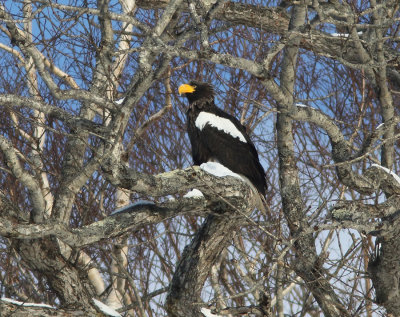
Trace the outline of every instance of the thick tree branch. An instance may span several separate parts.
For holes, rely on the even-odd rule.
[[[254,208],[258,193],[254,194],[248,187],[247,190],[242,192],[243,195],[241,200],[237,200],[227,199],[228,204],[215,204],[209,208],[215,213],[207,217],[205,221],[197,232],[191,243],[185,247],[181,258],[175,271],[167,297],[166,306],[169,316],[175,317],[196,316],[201,316],[200,306],[195,303],[201,302],[201,292],[212,267],[216,262],[221,251],[226,248],[240,226],[240,219],[244,219],[250,215]]]
[[[279,176],[282,199],[282,208],[286,218],[291,234],[296,240],[294,244],[296,255],[296,263],[294,267],[295,272],[305,281],[306,285],[318,303],[325,315],[330,316],[351,316],[345,308],[324,276],[327,275],[317,254],[314,237],[311,234],[303,235],[303,232],[309,225],[304,217],[304,205],[301,196],[299,174],[294,153],[294,140],[292,132],[293,125],[291,117],[287,114],[293,104],[294,86],[296,75],[296,66],[300,40],[300,37],[293,37],[287,44],[284,51],[284,56],[281,64],[282,70],[280,74],[280,89],[289,102],[285,104],[278,102],[278,112],[276,125],[277,137],[277,144],[279,159]],[[293,6],[289,26],[289,30],[299,29],[305,22],[307,6],[303,3]]]
[[[1,300],[0,301],[0,312],[1,316],[8,316],[31,317],[68,317],[72,316],[77,317],[87,317],[88,312],[84,310],[76,310],[74,309],[70,310],[66,310],[58,308],[52,308],[36,306],[28,306],[18,305]]]
[[[362,147],[355,155],[351,155],[351,150],[350,145],[345,139],[339,128],[330,117],[318,110],[310,107],[297,106],[289,115],[293,119],[312,123],[320,127],[326,131],[330,139],[332,148],[332,157],[335,162],[335,166],[339,177],[344,184],[356,190],[361,193],[370,194],[379,189],[388,190],[388,193],[397,193],[397,181],[389,185],[384,180],[388,177],[383,171],[373,167],[367,172],[362,175],[354,173],[351,168],[351,164],[359,159],[364,157],[371,149],[373,144],[384,134],[387,129],[392,127],[400,121],[400,117],[394,117],[386,124],[375,131],[367,138]]]
[[[365,59],[370,60],[370,56],[363,54],[364,58],[360,60],[360,48],[369,43],[371,34],[366,32],[360,37],[357,33],[357,29],[366,29],[370,25],[353,23],[357,19],[342,4],[340,10],[330,3],[320,3],[321,10],[317,10],[320,19],[317,24],[325,22],[340,25],[344,24],[354,28],[356,36],[339,37],[331,35],[313,28],[302,33],[302,39],[299,46],[322,56],[328,56],[336,59],[339,58],[347,62],[361,65],[365,63]],[[228,1],[220,7],[214,15],[215,19],[227,22],[233,25],[245,25],[249,27],[254,27],[278,35],[286,35],[288,31],[288,27],[290,18],[287,12],[280,7],[269,7]],[[139,0],[136,6],[146,9],[163,8],[171,1],[167,0],[153,0],[149,1]],[[384,49],[386,60],[390,61],[392,69],[400,60],[400,53],[389,46],[385,45]],[[327,10],[335,10],[342,13],[339,15],[333,15],[335,19],[330,18],[323,20],[326,16]],[[347,12],[350,22],[343,22],[343,12]],[[363,48],[362,52],[366,52]]]
[[[51,105],[45,102],[17,95],[12,95],[8,94],[6,95],[0,94],[0,103],[4,106],[8,107],[12,111],[14,107],[20,106],[25,106],[30,108],[41,112],[49,116],[57,119],[65,123],[69,127],[73,129],[82,129],[87,131],[92,134],[100,136],[105,139],[110,129],[101,124],[96,123],[90,120],[73,115],[66,111],[60,108]]]
[[[73,99],[90,101],[114,109],[114,104],[96,95],[90,95],[87,91],[78,89],[62,90],[59,88],[52,78],[51,74],[47,70],[46,60],[34,44],[24,32],[20,30],[9,13],[5,11],[4,7],[0,5],[0,19],[7,21],[6,24],[11,36],[12,41],[16,43],[26,57],[31,57],[35,64],[36,68],[47,86],[55,97],[59,99]]]
[[[0,235],[10,238],[19,239],[33,239],[54,236],[60,239],[71,247],[78,248],[103,240],[119,236],[129,231],[137,230],[146,225],[157,223],[173,217],[186,214],[204,216],[208,214],[212,206],[220,205],[219,200],[229,199],[233,205],[245,199],[244,193],[248,187],[246,183],[231,177],[219,178],[205,172],[198,167],[194,166],[185,170],[178,170],[161,174],[155,176],[132,172],[123,178],[132,176],[131,182],[139,185],[124,187],[121,182],[118,186],[155,196],[173,194],[177,193],[181,194],[192,188],[200,189],[208,199],[192,199],[184,198],[157,204],[140,203],[129,207],[122,212],[111,215],[102,220],[80,228],[72,229],[61,223],[49,223],[36,225],[16,223],[14,218],[1,217],[0,226]],[[3,206],[10,209],[9,205]],[[167,186],[168,190],[163,188]]]
[[[16,152],[13,146],[7,139],[0,135],[0,148],[5,158],[7,165],[10,169],[15,177],[21,184],[27,188],[30,198],[32,205],[32,215],[33,219],[36,223],[40,223],[44,220],[43,217],[43,213],[45,209],[45,203],[37,181],[33,176],[24,169],[20,162]]]

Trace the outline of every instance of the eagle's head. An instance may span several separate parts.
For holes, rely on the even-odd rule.
[[[207,100],[213,100],[214,96],[214,91],[212,86],[208,83],[201,82],[192,80],[188,84],[184,84],[179,87],[178,91],[180,95],[185,95],[188,99],[190,104],[201,99]]]

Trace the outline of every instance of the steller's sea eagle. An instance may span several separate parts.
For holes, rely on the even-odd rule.
[[[263,196],[265,196],[267,187],[264,169],[259,161],[258,154],[254,145],[248,135],[244,126],[234,117],[218,108],[214,102],[214,92],[213,88],[210,84],[194,81],[189,82],[191,83],[181,85],[178,90],[179,94],[186,96],[189,102],[189,106],[187,112],[187,127],[192,149],[192,155],[195,166],[212,161],[220,163],[235,173],[245,176]]]

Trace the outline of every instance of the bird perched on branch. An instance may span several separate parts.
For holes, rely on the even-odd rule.
[[[191,81],[190,83],[181,85],[178,90],[179,94],[186,96],[189,102],[189,106],[187,112],[187,121],[188,133],[192,148],[192,156],[195,164],[198,165],[208,162],[217,162],[223,165],[232,171],[246,177],[261,194],[265,196],[267,187],[264,169],[259,161],[258,154],[254,145],[248,135],[244,126],[234,117],[220,109],[214,104],[214,92],[213,88],[210,84],[196,81]]]

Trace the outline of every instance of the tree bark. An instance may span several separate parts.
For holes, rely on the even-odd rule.
[[[212,266],[216,262],[221,251],[226,248],[239,228],[245,217],[250,215],[254,208],[254,199],[258,199],[258,194],[252,193],[248,187],[246,193],[240,200],[236,200],[221,201],[210,208],[211,215],[207,216],[205,221],[195,235],[191,243],[185,247],[172,279],[169,292],[167,296],[166,308],[170,317],[203,316],[200,312],[201,306],[197,304],[201,302],[201,292]]]
[[[303,234],[303,232],[308,226],[303,215],[305,212],[300,189],[300,184],[294,151],[293,126],[292,120],[288,114],[293,106],[294,82],[295,82],[297,57],[299,44],[301,40],[298,36],[288,43],[284,50],[284,56],[281,66],[282,68],[280,80],[280,86],[289,103],[287,104],[278,104],[278,110],[276,126],[277,136],[277,143],[279,159],[279,176],[282,199],[282,206],[292,237],[297,238],[294,244],[296,255],[296,262],[294,269],[299,276],[305,281],[307,287],[312,293],[324,313],[325,316],[351,316],[339,300],[331,286],[325,277],[327,275],[323,268],[315,248],[315,240],[312,234]],[[302,4],[293,6],[292,14],[289,26],[289,31],[299,28],[305,22],[306,9],[306,5]]]
[[[64,259],[61,255],[56,239],[46,238],[45,239],[25,240],[16,240],[14,247],[26,265],[36,272],[45,277],[59,298],[61,306],[76,309],[82,309],[90,313],[96,312],[91,306],[91,299],[96,296],[95,292],[92,288],[88,279],[87,272],[79,269],[73,265],[73,259]]]

